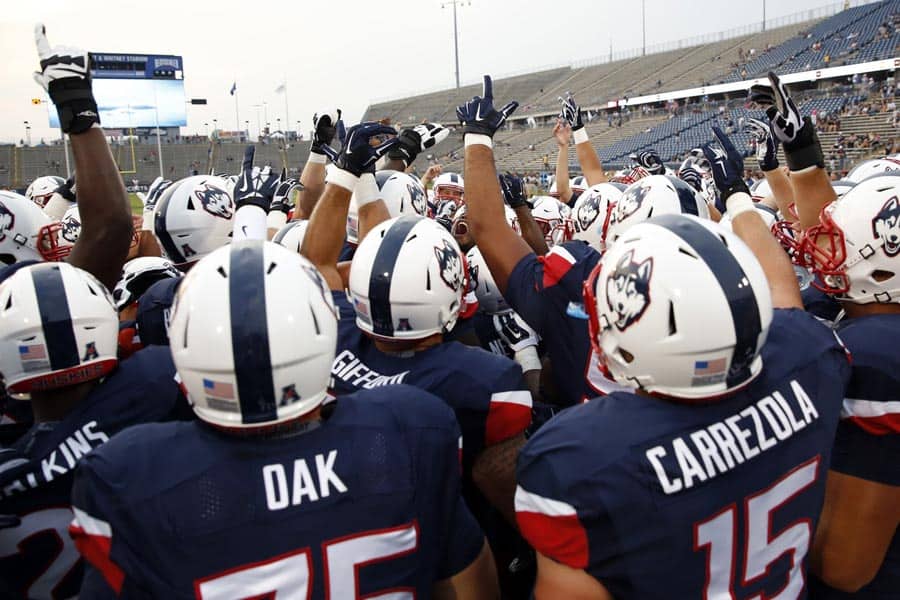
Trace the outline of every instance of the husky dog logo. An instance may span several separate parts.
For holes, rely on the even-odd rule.
[[[233,213],[232,202],[231,198],[227,191],[211,185],[207,183],[203,183],[193,192],[200,201],[205,211],[215,216],[225,219],[230,219]]]
[[[616,221],[620,222],[637,212],[641,208],[646,196],[650,190],[649,186],[642,185],[629,189],[628,193],[624,194],[616,206]]]
[[[612,273],[607,280],[606,293],[608,307],[615,314],[615,324],[619,330],[623,331],[640,319],[650,302],[649,289],[649,284],[652,273],[653,261],[651,257],[639,263],[633,261],[634,250],[621,257]]]
[[[594,193],[585,198],[584,202],[580,204],[576,213],[575,218],[579,231],[586,231],[597,218],[600,210],[600,200]]]
[[[462,270],[462,260],[458,252],[447,240],[443,240],[443,245],[441,248],[435,247],[434,249],[439,265],[441,279],[455,292],[461,288],[464,278]]]
[[[872,221],[873,235],[882,241],[885,254],[890,257],[896,256],[900,251],[900,201],[898,201],[898,197],[894,196],[887,201]]]
[[[420,215],[425,215],[426,211],[426,199],[424,191],[422,188],[412,183],[407,183],[408,192],[411,199],[412,206],[415,212]]]
[[[15,222],[15,216],[4,203],[0,202],[0,243],[6,239],[7,233],[11,231]]]
[[[80,216],[67,211],[61,222],[60,236],[65,240],[73,244],[76,243],[80,235],[81,227]]]

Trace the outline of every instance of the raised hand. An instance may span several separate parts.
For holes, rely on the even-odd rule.
[[[506,121],[518,106],[518,102],[511,101],[498,110],[493,107],[493,98],[492,81],[490,75],[485,75],[483,79],[483,89],[481,97],[477,95],[464,104],[457,107],[456,112],[459,122],[464,125],[464,134],[472,134],[485,135],[492,138],[494,134]]]
[[[552,133],[559,147],[567,147],[569,144],[572,131],[572,128],[566,120],[561,117],[556,119],[556,123],[552,131]]]
[[[255,151],[254,145],[249,145],[245,151],[241,172],[234,189],[234,196],[236,209],[249,205],[257,206],[268,213],[280,181],[280,177],[267,166],[262,169],[253,166]]]
[[[170,180],[164,180],[161,176],[157,176],[148,188],[148,192],[146,194],[139,192],[137,194],[143,205],[143,210],[146,212],[152,212],[164,192],[173,182]]]
[[[77,134],[85,131],[100,122],[97,105],[92,93],[89,53],[81,49],[61,46],[51,47],[47,39],[44,24],[36,24],[34,32],[35,41],[42,71],[34,73],[34,79],[48,94],[56,107],[59,116],[60,126],[64,133]]]
[[[364,122],[350,128],[346,133],[346,139],[333,161],[338,168],[348,172],[357,177],[364,173],[374,173],[376,161],[401,142],[396,136],[376,146],[372,146],[373,138],[379,136],[390,135],[397,136],[395,128],[375,122]]]
[[[564,119],[571,128],[573,132],[584,128],[583,119],[583,112],[572,96],[571,92],[567,92],[566,98],[559,97],[558,99],[561,103],[561,107],[560,118]]]
[[[750,193],[748,187],[743,179],[744,168],[743,163],[743,158],[727,136],[719,127],[713,125],[712,130],[717,142],[703,145],[703,153],[709,161],[716,186],[720,193],[721,201],[727,205],[728,197],[738,192]]]
[[[333,161],[337,153],[330,146],[339,128],[343,128],[341,120],[342,111],[338,109],[334,112],[318,112],[313,115],[313,122],[314,126],[313,137],[310,151],[317,154],[326,155]],[[343,137],[340,137],[339,141],[343,142]]]
[[[433,147],[449,136],[450,130],[439,124],[429,123],[424,123],[411,128],[402,129],[398,136],[399,143],[388,154],[389,158],[403,161],[406,166],[410,165],[421,152]]]
[[[761,170],[766,171],[770,171],[778,168],[779,164],[777,156],[777,152],[778,144],[772,132],[769,124],[759,120],[747,117],[745,129],[756,143],[756,157],[760,165]]]
[[[665,166],[659,154],[653,149],[647,149],[632,155],[632,157],[638,164],[644,168],[651,174],[656,174],[660,175],[665,174]]]
[[[276,189],[270,208],[270,212],[275,211],[283,212],[287,216],[294,207],[291,197],[295,191],[304,189],[302,185],[296,178],[287,178],[285,169],[283,169],[280,177],[281,181]]]
[[[768,74],[769,85],[758,85],[751,88],[750,100],[766,108],[766,113],[770,121],[772,133],[784,146],[786,160],[791,171],[798,171],[814,166],[824,169],[824,158],[814,125],[808,117],[802,117],[782,82],[774,72]]]
[[[500,185],[504,200],[510,208],[515,209],[526,204],[524,189],[522,179],[508,172],[506,174],[498,175]]]

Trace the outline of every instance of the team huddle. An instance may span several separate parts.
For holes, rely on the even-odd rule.
[[[24,193],[0,193],[0,598],[524,598],[553,599],[900,598],[900,358],[892,343],[900,333],[900,158],[862,162],[842,181],[830,182],[817,132],[774,72],[748,97],[768,118],[747,122],[765,178],[748,187],[742,155],[720,128],[673,171],[650,149],[634,155],[631,168],[605,172],[571,93],[562,99],[554,135],[562,166],[548,195],[528,196],[521,177],[496,171],[492,138],[518,106],[514,101],[496,108],[489,75],[481,93],[456,109],[464,144],[464,173],[411,171],[417,156],[448,138],[449,128],[429,122],[399,130],[375,121],[345,127],[339,109],[315,114],[309,159],[298,180],[268,166],[254,166],[254,147],[247,147],[239,173],[153,181],[136,219],[100,124],[86,51],[49,45],[42,25],[35,32],[41,70],[34,77],[53,101],[75,157],[74,178],[40,177]],[[583,174],[569,180],[567,157],[572,142]]]

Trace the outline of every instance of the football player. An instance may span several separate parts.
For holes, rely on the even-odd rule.
[[[34,32],[41,70],[34,74],[35,80],[46,91],[57,110],[62,131],[68,134],[74,158],[74,167],[79,174],[78,189],[79,205],[85,216],[80,237],[67,258],[68,262],[94,275],[108,289],[112,289],[119,276],[133,238],[133,225],[128,197],[100,124],[97,106],[92,93],[89,54],[82,50],[69,47],[51,47],[47,39],[44,26],[38,23]],[[10,276],[15,269],[31,263],[24,261],[0,270],[0,281]],[[0,213],[0,228],[5,220]]]
[[[104,286],[88,273],[67,263],[45,262],[21,269],[0,285],[0,368],[10,393],[29,394],[35,424],[12,444],[12,449],[32,465],[13,480],[6,479],[0,493],[0,513],[17,516],[17,526],[0,529],[0,577],[15,590],[15,598],[67,598],[76,595],[81,584],[82,564],[66,531],[73,514],[69,502],[75,466],[91,450],[108,441],[117,432],[133,424],[185,417],[189,412],[175,380],[174,366],[166,348],[150,347],[119,363],[116,356],[118,320],[111,296]]]
[[[590,351],[587,327],[582,308],[582,285],[600,257],[599,250],[577,240],[556,246],[544,256],[538,256],[503,220],[492,149],[484,144],[469,143],[466,147],[467,201],[468,221],[478,245],[499,289],[509,304],[537,333],[545,343],[552,366],[552,379],[557,389],[555,402],[568,406],[594,395],[617,389],[618,385],[604,377],[596,367],[596,360],[589,361]],[[706,203],[686,184],[663,175],[643,187],[640,182],[633,184],[631,199],[622,209],[621,218],[630,225],[649,216],[653,205],[656,212],[686,212],[707,217]],[[466,139],[490,142],[493,134],[515,107],[512,102],[498,112],[483,95],[457,108],[457,115],[466,127]],[[588,142],[576,140],[580,153],[597,155]],[[576,124],[580,121],[579,111],[567,102],[564,107]],[[485,76],[485,94],[489,93],[492,85],[489,76]],[[586,176],[591,180],[593,170],[585,169]],[[484,116],[489,109],[491,117]]]
[[[633,392],[616,392],[563,412],[534,434],[519,457],[516,508],[521,531],[539,553],[535,598],[628,599],[766,597],[802,598],[806,584],[806,560],[824,494],[825,471],[850,369],[844,349],[828,329],[804,311],[792,265],[755,210],[743,177],[743,160],[717,129],[720,147],[706,149],[737,236],[711,221],[683,215],[664,215],[636,225],[608,249],[585,285],[585,303],[590,316],[592,340],[605,370]]]
[[[442,398],[456,413],[463,436],[463,467],[467,482],[472,477],[486,497],[511,520],[515,449],[525,442],[522,433],[531,419],[531,397],[523,381],[521,368],[512,360],[454,342],[443,343],[443,334],[452,329],[459,316],[467,281],[464,256],[450,233],[428,218],[408,215],[390,219],[385,205],[379,198],[373,171],[378,155],[397,143],[394,139],[373,150],[368,139],[393,131],[388,127],[365,122],[349,130],[346,141],[328,175],[326,190],[311,218],[301,251],[322,271],[341,314],[337,355],[333,366],[334,392],[338,397],[358,390],[403,383],[424,389]],[[361,242],[351,266],[347,287],[336,267],[351,193],[356,195],[359,210]]]
[[[418,597],[484,599],[497,597],[492,557],[481,532],[461,498],[458,457],[459,429],[450,410],[435,396],[408,386],[360,391],[323,408],[338,336],[337,313],[322,277],[308,260],[269,241],[245,240],[217,250],[199,262],[183,282],[171,322],[172,354],[198,420],[194,422],[133,427],[93,453],[79,467],[72,495],[75,513],[71,531],[80,552],[92,566],[80,595],[93,598],[113,591],[119,598],[348,598],[385,595],[400,590]]]
[[[768,116],[775,136],[783,143],[797,205],[800,228],[805,232],[799,255],[815,271],[818,286],[839,300],[845,315],[834,327],[852,357],[852,376],[848,385],[827,478],[825,502],[811,554],[811,568],[819,579],[811,581],[810,598],[888,598],[900,591],[900,468],[900,409],[896,404],[900,369],[900,353],[894,350],[896,337],[900,332],[900,213],[898,177],[880,174],[860,182],[838,200],[825,172],[823,151],[809,117],[802,117],[777,76],[770,72],[768,87],[756,89],[769,100]]]

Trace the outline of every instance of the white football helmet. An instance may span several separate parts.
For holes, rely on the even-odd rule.
[[[43,209],[57,188],[66,183],[64,178],[57,176],[42,176],[34,180],[27,188],[24,196],[33,202]]]
[[[182,274],[171,261],[165,258],[152,256],[134,258],[124,264],[121,274],[113,290],[113,298],[116,308],[120,311],[140,298],[147,289],[154,283],[160,280],[170,278],[180,278]]]
[[[197,263],[184,279],[176,296],[169,332],[173,360],[196,415],[202,420],[220,428],[245,430],[269,427],[297,418],[317,408],[326,396],[337,339],[337,315],[327,283],[307,259],[276,244],[259,240],[244,240],[216,250]]]
[[[0,191],[0,264],[8,265],[25,260],[46,260],[44,255],[49,248],[41,245],[41,231],[52,223],[50,218],[45,215],[37,205],[19,194],[9,191]]]
[[[391,340],[420,339],[452,329],[457,320],[467,285],[466,261],[457,243],[450,233],[434,221],[416,216],[403,216],[385,221],[372,230],[360,244],[352,262],[349,279],[349,296],[356,311],[358,327],[374,337]]]
[[[601,183],[590,187],[578,197],[572,210],[572,218],[574,229],[573,239],[584,241],[598,249],[603,249],[613,209],[623,193],[619,186],[611,183]]]
[[[582,176],[576,176],[570,180],[570,188],[571,192],[575,194],[579,194],[585,192],[589,187],[587,183],[586,177]]]
[[[854,187],[855,187],[856,183],[850,181],[845,179],[840,179],[842,180],[833,181],[832,186],[838,198],[842,197],[844,195]],[[897,171],[896,175],[900,175],[900,171]]]
[[[0,368],[10,392],[23,393],[61,388],[101,378],[113,370],[117,363],[118,319],[111,296],[105,287],[90,274],[67,263],[52,262],[35,265],[21,269],[0,285]]]
[[[890,158],[880,158],[862,162],[851,170],[844,179],[853,183],[858,183],[872,176],[895,172],[900,173],[900,161]]]
[[[435,206],[444,200],[452,200],[459,204],[464,203],[464,180],[461,174],[449,172],[440,174],[434,181],[433,186],[433,202]]]
[[[392,218],[402,215],[425,215],[427,210],[427,195],[424,188],[416,178],[404,172],[389,170],[380,170],[374,175],[380,192],[380,199],[384,201],[389,213]],[[355,191],[351,196],[346,230],[348,243],[358,244],[358,205]]]
[[[703,197],[688,184],[676,177],[664,175],[650,175],[629,186],[618,201],[613,212],[607,235],[607,243],[614,241],[632,226],[656,216],[670,214],[684,214],[697,216],[709,220],[709,208]]]
[[[497,314],[511,309],[500,292],[484,259],[479,249],[475,245],[466,255],[469,279],[477,297],[479,306],[486,314]]]
[[[299,253],[309,222],[308,220],[295,220],[287,223],[277,232],[272,241],[294,252]]]
[[[467,221],[467,209],[464,204],[453,214],[451,223],[450,232],[455,236],[466,236],[469,232]],[[504,215],[507,223],[514,232],[521,236],[521,227],[516,212],[508,206],[504,204]]]
[[[771,230],[773,229],[778,221],[778,215],[777,211],[763,204],[755,203],[753,207],[757,213],[763,220],[767,227]],[[726,211],[719,222],[720,225],[729,231],[733,231],[732,218],[730,214]]]
[[[592,342],[603,369],[621,384],[676,398],[706,398],[728,393],[750,383],[762,370],[761,352],[774,313],[767,279],[756,257],[738,237],[709,220],[672,213],[636,225],[608,249],[585,285],[585,307],[588,312]]]
[[[764,178],[754,182],[750,189],[752,199],[756,202],[760,202],[772,194],[771,187],[768,181]]]
[[[900,303],[900,199],[900,177],[884,175],[869,178],[859,183],[845,195],[824,208],[820,217],[820,224],[807,230],[801,244],[801,257],[822,281],[813,283],[825,292],[835,295],[840,299],[856,303]]]
[[[196,175],[179,180],[166,189],[157,203],[155,210],[154,233],[167,257],[178,266],[193,263],[231,241],[231,236],[235,206],[226,181],[221,177],[206,175]]]
[[[558,185],[555,176],[551,176],[549,179],[548,195],[559,200],[560,194],[558,190]]]
[[[571,209],[558,199],[548,196],[538,196],[533,199],[532,216],[541,230],[549,247],[571,240],[574,233],[574,225],[571,218]]]

